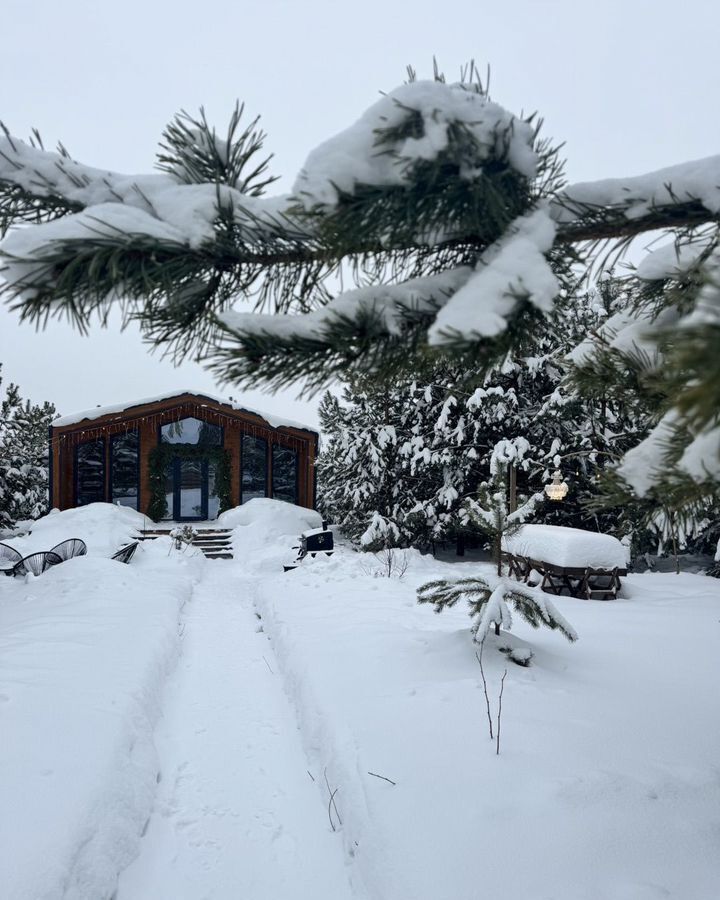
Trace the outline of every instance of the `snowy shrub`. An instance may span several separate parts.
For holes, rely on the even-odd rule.
[[[402,579],[407,571],[409,563],[407,551],[390,547],[372,554],[374,565],[362,565],[364,571],[374,577],[381,577]]]

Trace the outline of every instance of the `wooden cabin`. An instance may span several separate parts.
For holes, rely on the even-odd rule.
[[[57,419],[50,428],[50,505],[61,510],[97,502],[111,502],[136,509],[155,521],[202,521],[214,519],[221,512],[257,497],[271,497],[313,509],[315,502],[315,462],[318,445],[318,433],[298,423],[282,421],[219,398],[185,391],[119,406],[102,407]]]

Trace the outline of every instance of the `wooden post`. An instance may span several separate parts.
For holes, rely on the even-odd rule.
[[[509,510],[511,513],[517,510],[517,494],[516,471],[515,465],[511,464],[509,468]]]

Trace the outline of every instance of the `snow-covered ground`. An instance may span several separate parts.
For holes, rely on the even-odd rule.
[[[212,561],[175,552],[164,539],[142,547],[129,567],[104,559],[105,547],[132,533],[126,511],[92,513],[98,532],[88,557],[72,560],[32,580],[0,578],[0,896],[5,900],[104,900],[265,900],[471,900],[524,897],[534,900],[715,900],[720,879],[720,704],[716,687],[720,644],[720,581],[696,575],[650,574],[626,578],[622,599],[607,603],[558,597],[555,602],[581,635],[577,644],[517,622],[512,641],[529,643],[536,654],[529,669],[509,664],[492,641],[482,655],[494,714],[505,667],[500,754],[490,739],[480,672],[465,610],[458,608],[439,615],[415,602],[416,586],[441,574],[468,574],[478,563],[443,563],[411,553],[403,579],[378,577],[375,559],[344,549],[281,573],[294,534],[317,524],[316,515],[265,499],[226,514],[235,530],[235,561]],[[42,524],[26,541],[45,543]],[[63,531],[62,514],[51,517],[53,531]],[[83,510],[67,521],[79,532]]]

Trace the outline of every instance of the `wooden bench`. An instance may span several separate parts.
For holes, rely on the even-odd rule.
[[[588,567],[570,567],[558,566],[549,562],[503,551],[502,559],[507,565],[511,576],[526,583],[534,569],[541,577],[540,587],[543,591],[561,596],[564,592],[573,597],[604,600],[615,599],[621,586],[620,578],[627,575],[627,569],[618,567],[607,569]]]

